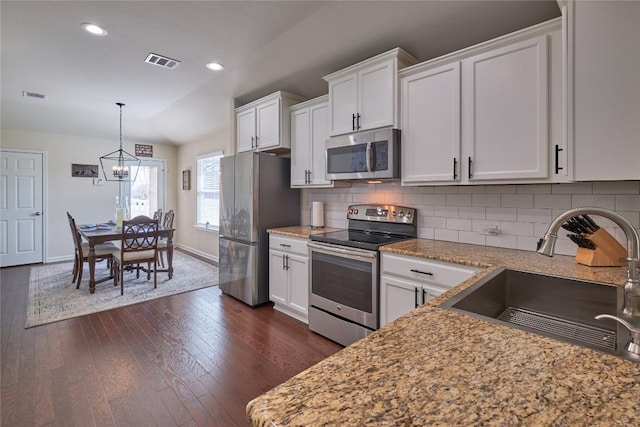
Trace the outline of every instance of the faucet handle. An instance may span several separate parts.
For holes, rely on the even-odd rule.
[[[631,335],[631,339],[627,346],[628,351],[637,355],[640,355],[640,328],[636,327],[625,320],[618,317],[606,314],[601,314],[594,317],[598,320],[605,318],[608,318],[616,321],[620,323],[624,326],[630,331]]]

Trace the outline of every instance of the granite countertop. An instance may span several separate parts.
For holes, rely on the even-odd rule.
[[[254,426],[389,425],[421,426],[426,425],[552,425],[583,426],[640,425],[640,365],[617,357],[489,322],[437,307],[443,300],[469,286],[499,266],[598,281],[620,285],[626,278],[624,267],[594,268],[575,264],[573,257],[557,256],[550,258],[531,252],[417,239],[385,246],[383,252],[461,263],[484,268],[480,273],[429,303],[416,309],[253,400],[247,406],[248,417]]]
[[[338,231],[338,228],[312,228],[309,226],[293,226],[289,227],[283,227],[277,228],[267,229],[267,232],[271,234],[278,234],[286,236],[307,239],[310,235],[328,233],[326,232]]]

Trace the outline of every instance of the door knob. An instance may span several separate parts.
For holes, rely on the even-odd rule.
[[[41,216],[42,214],[42,213],[38,211],[37,213],[36,211],[34,215],[37,216]]]

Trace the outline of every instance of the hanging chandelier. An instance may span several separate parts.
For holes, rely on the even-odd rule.
[[[122,139],[122,108],[125,104],[119,102],[115,104],[120,108],[120,120],[119,149],[100,157],[100,162],[105,181],[133,182],[136,180],[141,160],[127,152],[123,150]]]

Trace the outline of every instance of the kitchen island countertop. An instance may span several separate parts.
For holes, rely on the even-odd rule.
[[[480,273],[425,305],[420,307],[251,401],[247,406],[248,417],[254,426],[383,425],[571,425],[640,425],[640,365],[617,357],[493,323],[440,308],[438,304],[500,267],[505,267],[621,285],[626,277],[624,267],[594,268],[576,264],[573,257],[559,256],[548,258],[532,252],[420,239],[415,239],[382,247],[383,252],[465,264],[483,268]]]

